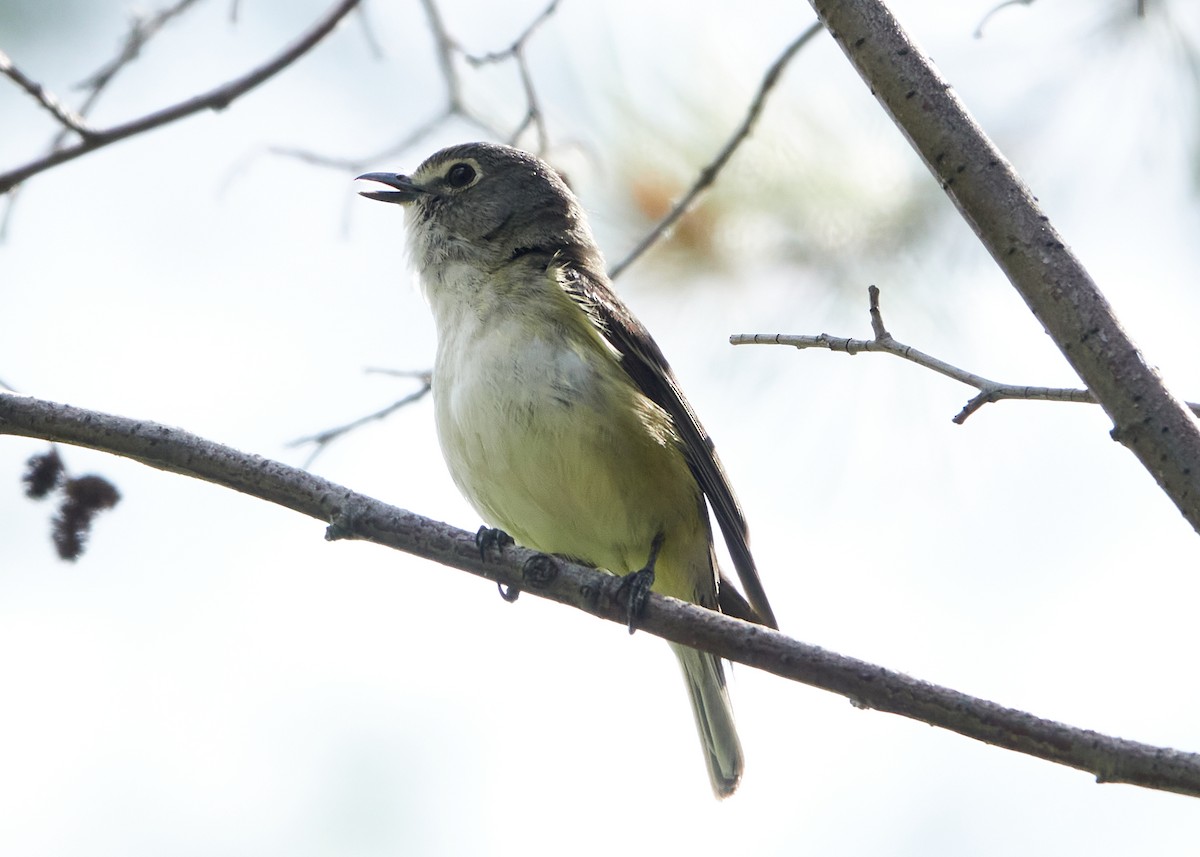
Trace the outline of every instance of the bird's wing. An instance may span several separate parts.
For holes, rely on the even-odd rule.
[[[648,332],[615,293],[606,276],[588,270],[588,266],[560,262],[558,278],[564,290],[594,321],[606,340],[620,354],[620,364],[639,389],[670,416],[682,441],[685,458],[713,510],[731,555],[746,598],[743,602],[736,592],[721,592],[721,606],[724,611],[774,628],[778,626],[759,577],[748,543],[748,526],[710,438],[684,396],[662,352]],[[747,617],[745,601],[749,604],[751,615]]]

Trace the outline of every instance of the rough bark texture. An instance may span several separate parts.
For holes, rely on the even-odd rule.
[[[815,10],[881,104],[887,110],[1022,297],[1114,423],[1113,437],[1134,453],[1194,528],[1200,532],[1200,426],[1182,401],[1173,395],[1121,326],[1104,296],[1037,204],[1030,191],[968,113],[950,87],[879,0],[811,0]]]

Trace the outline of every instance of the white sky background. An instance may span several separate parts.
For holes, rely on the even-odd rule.
[[[74,566],[56,561],[47,536],[51,507],[21,497],[18,474],[42,443],[0,440],[0,854],[306,855],[619,853],[942,854],[1181,853],[1195,846],[1200,804],[1187,798],[1116,785],[886,714],[854,710],[844,699],[738,667],[734,699],[748,762],[741,792],[718,805],[710,793],[678,670],[665,645],[527,596],[507,606],[486,582],[370,545],[323,542],[323,525],[227,491],[84,450],[63,450],[72,472],[100,471],[120,487],[123,503],[98,520],[87,554]],[[1073,384],[1072,373],[826,35],[794,61],[758,129],[712,195],[720,246],[692,265],[666,252],[638,263],[618,285],[662,345],[719,447],[752,523],[757,560],[784,630],[805,641],[1079,726],[1188,750],[1200,748],[1196,537],[1094,407],[1005,402],[952,425],[970,390],[892,358],[727,346],[730,332],[773,331],[869,336],[865,286],[880,284],[886,321],[897,338],[984,375],[1025,384]],[[424,18],[413,2],[369,7],[385,59],[372,59],[356,23],[224,114],[198,116],[47,172],[26,184],[0,255],[0,378],[33,395],[175,425],[245,450],[301,464],[285,441],[362,415],[409,391],[407,384],[361,373],[366,365],[421,369],[432,363],[433,327],[405,263],[400,211],[354,197],[353,175],[263,154],[276,143],[355,157],[384,147],[439,110],[441,95]],[[906,1],[893,8],[1021,172],[1141,344],[1180,394],[1198,399],[1195,96],[1155,0],[1148,20],[1117,26],[1134,2],[1044,2],[1002,10],[979,41],[970,34],[991,3]],[[613,262],[648,228],[629,199],[635,175],[687,176],[723,144],[771,60],[812,18],[805,4],[564,3],[528,48],[554,142]],[[94,120],[104,126],[178,99],[248,70],[325,12],[308,0],[279,12],[244,1],[235,27],[224,3],[209,3],[159,37],[103,100]],[[480,524],[444,474],[427,401],[339,442],[315,462],[317,473],[395,504],[473,530]],[[124,3],[28,2],[0,16],[0,44],[24,70],[61,93],[109,57],[124,28]],[[474,51],[502,49],[542,5],[444,2],[448,27]],[[13,86],[0,86],[0,168],[36,155],[54,128]],[[521,115],[513,73],[465,74],[471,100],[506,126]],[[379,169],[406,171],[439,146],[478,134],[453,124]],[[1198,38],[1200,10],[1183,0],[1168,5],[1176,27]],[[899,239],[904,211],[926,228]]]

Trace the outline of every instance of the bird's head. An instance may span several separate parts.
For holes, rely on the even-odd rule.
[[[392,190],[361,191],[361,196],[404,206],[414,260],[422,272],[446,263],[461,263],[490,272],[530,251],[554,253],[560,250],[595,252],[595,246],[581,206],[559,174],[547,163],[529,153],[511,147],[488,143],[467,143],[443,149],[425,160],[411,175],[378,172],[365,174],[357,178],[380,183]]]

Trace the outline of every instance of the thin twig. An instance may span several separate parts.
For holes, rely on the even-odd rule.
[[[284,147],[272,147],[268,149],[269,153],[292,158],[314,166],[335,169],[341,171],[361,171],[365,166],[389,160],[408,151],[422,139],[435,131],[445,121],[454,115],[469,123],[476,125],[484,135],[499,136],[499,132],[483,120],[471,114],[459,112],[448,106],[443,111],[415,128],[410,134],[384,149],[362,157],[331,156],[300,148]]]
[[[725,165],[752,131],[765,105],[768,95],[778,82],[785,68],[800,49],[822,30],[823,26],[819,21],[813,24],[791,43],[769,68],[761,83],[757,93],[739,127],[711,163],[701,170],[695,182],[667,214],[633,249],[627,256],[610,269],[609,278],[616,279],[630,265],[659,240],[690,207],[700,193],[713,184]]]
[[[973,34],[973,38],[980,39],[983,37],[983,29],[994,15],[1006,7],[1017,5],[1024,5],[1028,6],[1033,4],[1036,0],[1003,0],[987,12],[979,22]]]
[[[555,13],[560,0],[552,0],[539,14],[518,36],[506,49],[481,55],[463,54],[466,61],[476,67],[485,64],[501,62],[518,53],[523,49],[526,43],[541,25]]]
[[[83,124],[105,89],[120,71],[139,56],[146,42],[161,30],[164,25],[191,7],[198,0],[180,0],[176,4],[149,15],[135,15],[127,32],[117,55],[73,88],[89,90],[82,103],[74,112]],[[5,240],[21,187],[17,186],[7,190],[4,213],[0,223],[0,241]],[[72,133],[82,133],[75,129],[64,127],[55,134],[46,150],[53,153],[61,148]],[[95,133],[94,129],[87,127],[87,136]]]
[[[522,47],[514,50],[513,57],[518,69],[527,105],[526,115],[522,123],[509,138],[510,145],[516,145],[524,131],[532,124],[537,134],[537,154],[544,155],[549,147],[549,135],[529,67]]]
[[[204,480],[268,501],[329,524],[326,539],[355,538],[386,546],[481,576],[495,583],[572,606],[597,617],[626,624],[627,606],[620,597],[620,578],[512,545],[483,558],[472,534],[380,502],[304,471],[226,447],[174,428],[0,392],[0,434],[38,438],[92,448],[137,460],[149,466]],[[1089,772],[1101,783],[1119,782],[1200,797],[1200,755],[1109,736],[1041,718],[794,640],[782,633],[748,623],[690,603],[651,593],[637,627],[645,632],[850,698],[856,707],[891,712],[1004,748]]]
[[[355,158],[325,155],[305,149],[289,147],[272,147],[268,150],[273,154],[293,158],[314,166],[330,168],[345,171],[359,171],[365,164],[376,163],[388,160],[403,153],[436,129],[439,125],[453,114],[451,108],[447,107],[439,114],[417,127],[406,137],[384,149],[364,157]]]
[[[95,99],[111,82],[114,77],[129,64],[138,57],[148,41],[152,38],[168,23],[185,12],[199,0],[179,0],[174,5],[166,7],[150,14],[135,14],[119,51],[115,57],[108,61],[99,69],[75,87],[90,92],[84,106],[80,112],[85,114],[92,105]]]
[[[552,0],[506,49],[478,55],[463,52],[464,59],[471,65],[477,68],[483,65],[500,63],[511,59],[516,64],[526,104],[526,113],[519,125],[507,138],[509,144],[516,145],[524,132],[532,125],[537,135],[537,153],[545,155],[549,148],[549,136],[539,99],[525,52],[526,43],[555,12],[561,0]]]
[[[378,152],[363,157],[332,156],[299,147],[277,146],[269,148],[270,153],[300,160],[311,165],[355,172],[368,165],[385,161],[404,153],[451,118],[459,118],[477,127],[485,136],[515,143],[531,124],[535,127],[538,138],[538,153],[544,153],[549,145],[544,117],[524,52],[525,44],[554,12],[560,0],[552,0],[522,32],[513,43],[503,50],[480,55],[468,55],[448,31],[435,0],[421,0],[434,40],[438,63],[446,90],[446,103],[438,113],[417,127],[399,141]],[[460,57],[473,67],[510,60],[516,63],[526,103],[526,112],[516,129],[507,135],[467,104],[457,61]]]
[[[452,113],[464,110],[461,82],[455,65],[454,54],[460,50],[455,40],[450,36],[434,0],[421,0],[430,28],[434,36],[439,65],[447,90],[447,96]]]
[[[365,4],[358,8],[357,18],[364,40],[373,58],[378,59],[385,57],[386,53],[376,34],[368,15],[368,8]]]
[[[289,442],[287,446],[292,448],[314,443],[314,449],[304,463],[305,468],[309,467],[326,447],[334,441],[368,423],[383,419],[402,407],[420,400],[432,390],[432,375],[431,371],[415,372],[401,372],[389,370],[387,374],[420,379],[421,385],[418,390],[375,412],[358,418],[348,423],[310,435],[301,437]],[[385,370],[370,370],[381,372]]]
[[[204,110],[220,110],[289,66],[323,40],[349,12],[357,6],[360,0],[340,0],[336,6],[308,32],[274,58],[243,76],[207,92],[109,129],[95,131],[92,136],[74,145],[59,149],[23,166],[0,175],[0,193],[4,193],[34,175],[118,141],[162,126]]]
[[[87,125],[83,117],[70,108],[63,104],[61,100],[43,86],[30,78],[17,67],[8,55],[0,50],[0,73],[11,79],[30,95],[64,127],[86,139],[93,132]]]
[[[732,345],[755,344],[787,345],[798,349],[821,348],[853,355],[862,352],[879,352],[891,354],[915,363],[979,390],[979,394],[971,399],[953,419],[956,424],[963,424],[967,418],[988,403],[1010,399],[1088,403],[1095,404],[1096,400],[1090,391],[1083,389],[1004,384],[959,368],[894,339],[884,326],[879,303],[879,289],[873,285],[869,287],[870,313],[874,338],[869,340],[834,337],[827,334],[815,335],[761,334],[735,334],[729,338]],[[1188,403],[1193,412],[1200,415],[1200,404]]]

